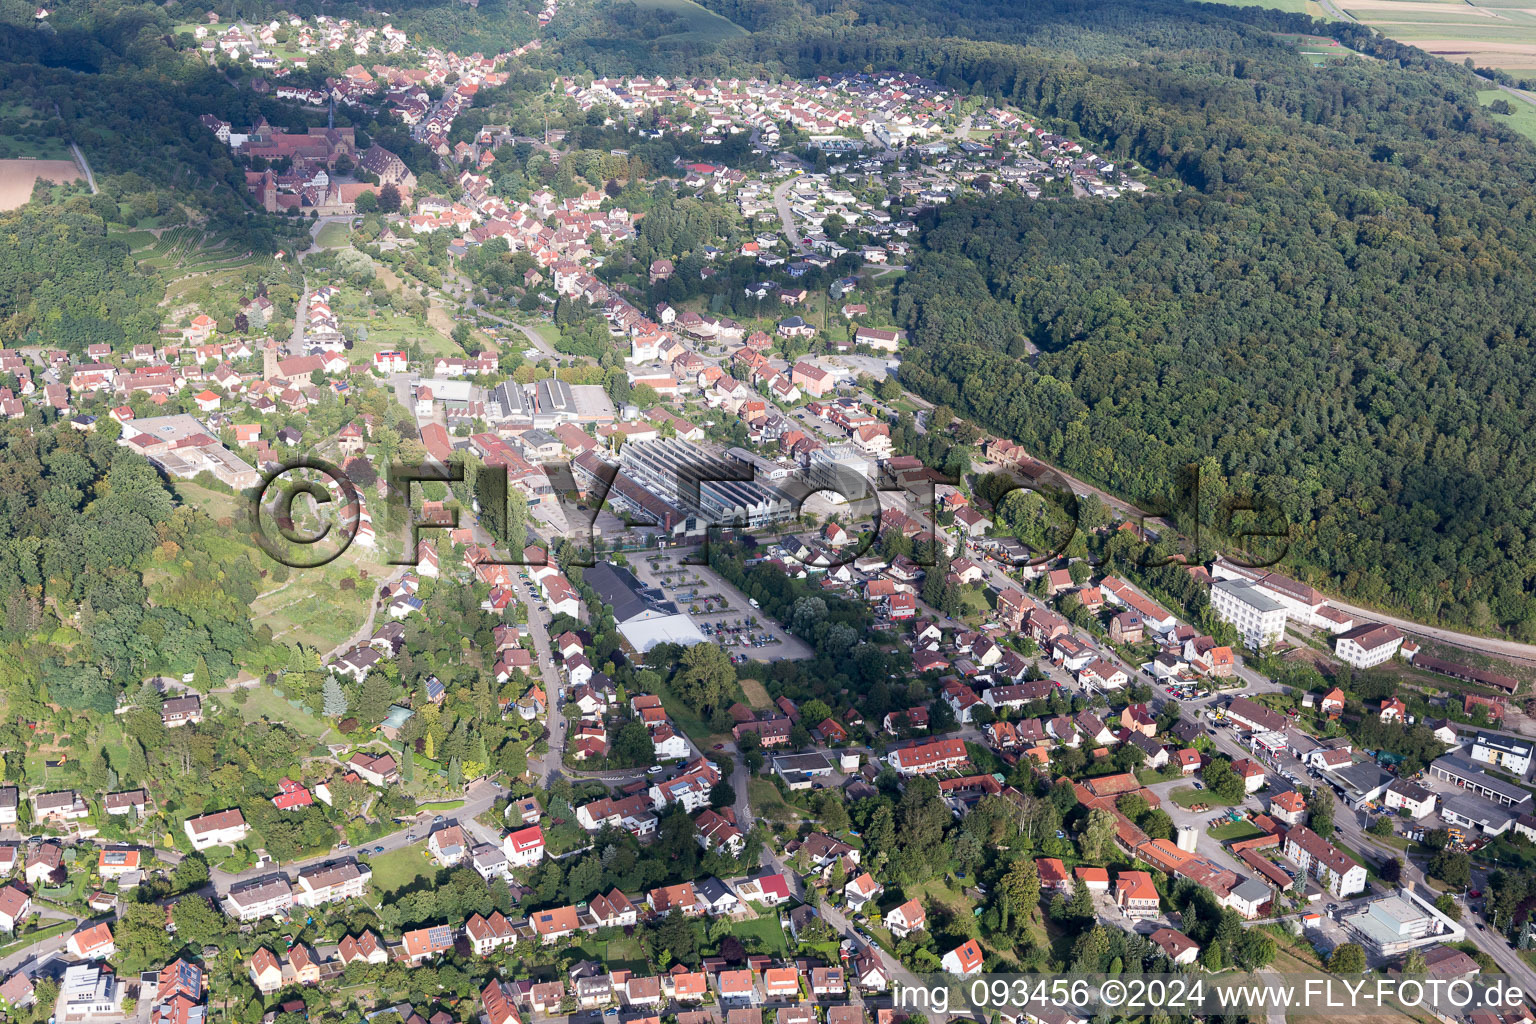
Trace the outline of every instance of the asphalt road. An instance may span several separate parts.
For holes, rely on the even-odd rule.
[[[307,316],[307,309],[310,298],[310,291],[306,284],[296,309],[294,327],[288,345],[288,355],[293,356],[303,355],[304,350],[304,326]],[[405,403],[409,409],[409,403]]]
[[[276,867],[270,866],[234,873],[215,868],[210,871],[211,886],[221,898],[232,885],[281,871],[293,879],[302,868],[331,861],[351,858],[365,847],[360,846],[354,850],[332,850],[320,855],[289,862]],[[463,806],[456,810],[444,813],[445,820],[451,819],[467,825],[478,815],[491,808],[502,790],[495,784],[481,780],[472,785],[466,794]],[[402,826],[396,831],[367,844],[366,849],[371,852],[375,846],[384,846],[384,852],[391,852],[425,839],[431,830],[435,811],[422,810],[412,824]],[[478,834],[480,830],[472,828]]]
[[[774,188],[772,195],[776,209],[781,220],[783,230],[790,243],[792,250],[799,251],[803,241],[795,222],[788,197],[788,193],[799,180],[799,176],[792,176]]]

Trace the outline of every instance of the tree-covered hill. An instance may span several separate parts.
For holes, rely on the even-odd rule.
[[[1204,463],[1206,485],[1253,492],[1282,505],[1295,528],[1289,561],[1294,571],[1359,600],[1399,607],[1421,618],[1536,635],[1536,523],[1532,502],[1536,297],[1536,149],[1479,112],[1470,71],[1341,25],[1337,36],[1368,55],[1313,68],[1275,33],[1324,27],[1279,12],[1175,3],[918,3],[782,4],[717,0],[711,9],[759,27],[738,55],[797,74],[896,66],[931,76],[975,97],[1017,103],[1050,129],[1080,136],[1181,186],[1126,202],[990,200],[961,203],[932,213],[896,311],[912,334],[901,377],[913,389],[1136,501],[1169,496],[1181,464]]]
[[[260,570],[254,549],[237,523],[217,523],[192,507],[178,504],[174,494],[145,459],[116,445],[113,431],[83,433],[64,427],[17,422],[0,429],[0,622],[0,687],[9,692],[39,692],[60,706],[111,713],[121,692],[136,690],[142,678],[198,672],[206,681],[230,679],[241,665],[262,671],[271,657],[280,665],[288,649],[270,644],[270,627],[254,628],[249,607],[258,592]]]

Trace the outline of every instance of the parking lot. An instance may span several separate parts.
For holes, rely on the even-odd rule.
[[[684,564],[692,550],[673,551],[630,555],[630,564],[637,578],[643,585],[657,589],[691,619],[708,639],[723,646],[738,664],[745,660],[768,661],[805,659],[812,655],[809,647],[751,604],[748,598],[707,566]]]

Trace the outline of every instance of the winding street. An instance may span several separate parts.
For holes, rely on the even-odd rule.
[[[802,248],[803,240],[796,226],[788,198],[788,193],[799,179],[798,176],[791,176],[774,188],[772,195],[785,234],[793,250],[798,251]]]
[[[353,850],[333,850],[322,854],[286,863],[276,867],[270,865],[235,873],[216,868],[210,869],[210,885],[201,890],[207,895],[225,896],[233,884],[274,874],[279,871],[294,879],[301,869],[330,861],[352,857]],[[471,824],[474,818],[491,808],[501,792],[500,786],[481,779],[469,787],[462,807],[443,816],[457,821],[479,835],[480,830]],[[408,846],[425,838],[431,827],[434,811],[425,810],[418,812],[414,822],[368,844],[366,848],[371,851],[377,846],[383,846],[386,853]]]
[[[92,170],[83,152],[75,142],[71,141],[70,146],[75,157],[83,172],[89,186],[93,194],[98,194],[99,192]]]

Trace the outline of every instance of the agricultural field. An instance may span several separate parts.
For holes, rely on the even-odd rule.
[[[1299,13],[1321,18],[1325,16],[1321,6],[1314,0],[1215,0],[1232,6],[1261,6],[1292,13]]]
[[[1351,16],[1391,38],[1413,45],[1458,64],[1469,58],[1477,65],[1496,67],[1520,76],[1536,70],[1536,8],[1515,0],[1345,0],[1338,5]]]
[[[720,42],[748,35],[747,30],[727,19],[706,9],[691,0],[638,0],[636,7],[666,13],[674,13],[688,26],[685,30],[658,37],[653,42],[688,40],[707,42]]]
[[[229,240],[195,227],[185,225],[163,230],[140,258],[144,262],[167,272],[167,276],[185,276],[237,269],[255,264],[252,252],[241,250]],[[148,232],[133,232],[136,237]]]
[[[218,288],[233,284],[238,276],[266,258],[236,245],[229,239],[193,226],[183,225],[154,230],[138,229],[124,234],[133,247],[133,254],[140,263],[157,268],[166,282],[166,301],[172,304],[186,302],[192,293],[202,288]]]
[[[1536,142],[1536,106],[1498,89],[1478,90],[1479,103],[1487,108],[1500,99],[1504,100],[1512,110],[1511,114],[1491,113],[1494,119],[1503,123]]]
[[[31,198],[36,180],[43,179],[59,182],[73,181],[83,177],[73,159],[68,159],[68,151],[66,146],[63,159],[8,159],[2,158],[14,151],[8,145],[8,139],[0,136],[0,210],[16,209],[24,205]]]

